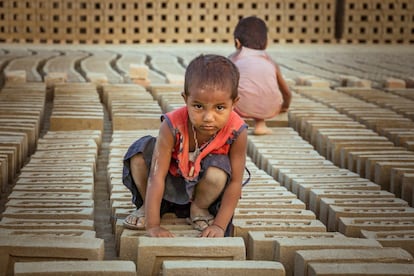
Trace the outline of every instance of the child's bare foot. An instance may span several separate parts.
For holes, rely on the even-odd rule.
[[[194,204],[194,201],[191,205],[190,212],[190,216],[189,221],[193,227],[193,228],[197,230],[202,231],[213,223],[214,220],[214,216],[209,213],[208,209],[204,209],[200,208]]]
[[[271,134],[272,132],[272,130],[266,126],[266,124],[264,120],[256,120],[255,123],[255,127],[253,131],[253,134],[256,135],[262,135]]]
[[[264,135],[271,134],[272,132],[272,130],[266,127],[267,128],[262,128],[260,129],[256,128],[253,130],[253,134],[256,135]]]

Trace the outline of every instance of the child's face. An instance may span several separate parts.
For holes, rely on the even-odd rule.
[[[183,94],[185,102],[188,108],[189,118],[199,134],[212,136],[225,126],[229,118],[234,105],[238,99],[234,100],[231,97],[231,92],[228,90],[224,90],[218,89],[212,90],[198,89],[196,88],[191,90],[188,96]]]

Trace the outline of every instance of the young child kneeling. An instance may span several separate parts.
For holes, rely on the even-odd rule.
[[[124,158],[123,182],[131,191],[137,209],[124,219],[124,224],[126,228],[145,229],[150,237],[174,237],[172,233],[160,225],[160,219],[164,213],[173,212],[178,217],[187,217],[194,228],[200,230],[200,237],[221,237],[229,235],[228,228],[241,194],[243,175],[245,166],[247,143],[247,124],[232,110],[239,99],[238,92],[239,73],[236,66],[227,58],[216,55],[201,55],[190,62],[186,70],[183,97],[186,106],[162,115],[158,137],[146,136],[139,139],[130,146]]]

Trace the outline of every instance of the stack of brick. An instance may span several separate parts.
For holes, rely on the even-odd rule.
[[[367,230],[375,232],[395,231],[395,237],[390,232],[380,242],[389,246],[401,246],[412,254],[412,247],[413,241],[410,236],[413,230],[411,226],[414,219],[413,208],[408,207],[407,201],[396,198],[394,193],[380,189],[381,185],[346,169],[340,169],[332,164],[325,168],[318,170],[307,170],[303,167],[296,172],[291,169],[279,169],[278,180],[298,195],[326,226],[331,231],[338,231],[350,237],[363,237],[362,231]],[[300,98],[301,106],[291,109],[289,122],[305,137],[310,137],[315,132],[313,143],[318,150],[323,150],[320,154],[329,157],[336,156],[340,153],[349,153],[354,150],[369,152],[372,148],[381,151],[383,147],[393,153],[400,155],[401,148],[394,149],[393,144],[386,139],[378,141],[379,135],[370,135],[360,141],[360,127],[350,128],[343,132],[342,125],[338,127],[338,120],[348,121],[339,118],[344,116],[331,109],[327,105],[333,106],[338,110],[353,109],[359,110],[353,100],[348,104],[337,92],[327,90],[323,91],[311,90],[298,87],[294,89],[301,94],[295,94],[295,99]],[[410,152],[404,150],[400,158],[412,156]],[[300,95],[305,95],[313,100],[302,99]],[[410,164],[410,159],[400,159],[407,164]],[[313,101],[323,102],[325,104],[317,104]],[[316,109],[315,115],[309,116]],[[371,163],[366,164],[372,169]],[[302,115],[307,112],[307,116]]]
[[[146,91],[144,87],[134,84],[107,84],[102,86],[102,97],[104,105],[107,107],[112,124],[113,130],[125,130],[150,129],[159,126],[160,121],[161,109],[157,102],[153,98],[151,94]]]
[[[84,52],[76,51],[64,51],[62,56],[56,56],[51,59],[44,65],[43,70],[47,76],[44,77],[45,85],[53,87],[55,83],[68,82],[78,82],[82,83],[85,82],[85,78],[75,69],[78,63],[84,58],[88,57],[88,53]],[[65,79],[58,79],[59,75],[65,77]]]
[[[112,52],[108,51],[94,51],[93,55],[91,55],[81,61],[80,66],[85,75],[86,80],[95,84],[99,87],[99,86],[107,83],[111,83],[115,84],[124,82],[124,78],[118,72],[114,70],[112,64],[114,64],[118,58],[116,54]]]
[[[91,83],[61,83],[54,86],[54,105],[50,119],[50,130],[56,131],[61,130],[61,131],[90,130],[96,130],[103,131],[103,122],[104,118],[103,109],[95,84]]]
[[[94,179],[98,147],[101,137],[101,131],[53,131],[47,133],[44,137],[39,139],[37,150],[31,157],[30,161],[23,167],[11,192],[0,222],[0,228],[5,234],[0,235],[2,256],[9,256],[1,259],[3,272],[9,274],[13,269],[14,258],[29,258],[33,260],[56,260],[60,259],[87,260],[104,260],[104,241],[95,237],[94,222]]]
[[[36,84],[9,84],[0,91],[0,186],[0,191],[3,192],[9,190],[9,183],[12,183],[20,170],[24,165],[31,154],[35,152],[40,131],[44,116],[44,112],[46,97],[46,88],[42,83]]]
[[[401,140],[410,139],[413,126],[412,120],[385,108],[379,108],[376,104],[360,100],[347,94],[358,95],[367,99],[371,93],[378,94],[369,89],[337,88],[344,93],[339,93],[333,90],[315,91],[297,88],[297,92],[316,101],[332,107],[343,116],[348,116],[362,125],[375,131],[362,130],[360,126],[352,131],[348,128],[345,134],[342,127],[334,126],[338,122],[332,121],[333,125],[328,132],[322,128],[318,129],[319,141],[313,142],[326,146],[317,148],[318,151],[336,164],[354,171],[360,175],[380,185],[382,189],[390,191],[400,197],[403,190],[400,178],[395,176],[404,169],[408,174],[412,171],[414,163],[413,154],[406,147],[402,147]],[[408,187],[404,189],[409,196],[404,197],[408,199],[412,199],[412,189]],[[399,97],[399,102],[405,102],[410,100]],[[394,177],[391,182],[392,172]],[[395,168],[400,170],[391,171]]]

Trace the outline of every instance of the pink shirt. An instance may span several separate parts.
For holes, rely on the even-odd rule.
[[[263,50],[258,50],[242,47],[240,52],[230,57],[240,71],[239,92],[240,100],[236,103],[235,111],[241,116],[247,118],[267,119],[275,116],[280,112],[283,101],[283,97],[278,85],[276,74],[277,68],[269,55]]]

